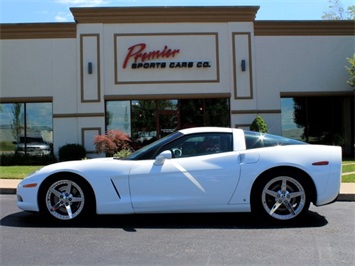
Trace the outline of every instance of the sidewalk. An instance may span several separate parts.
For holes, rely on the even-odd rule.
[[[355,201],[355,183],[342,183],[341,186],[340,193],[337,199],[339,201]],[[9,179],[0,179],[0,194],[16,194],[16,190],[18,183],[22,180]]]

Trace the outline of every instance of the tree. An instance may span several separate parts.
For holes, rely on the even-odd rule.
[[[253,131],[264,133],[266,133],[268,130],[267,125],[263,118],[260,116],[258,114],[256,118],[255,118],[250,126],[250,130]]]
[[[350,76],[348,81],[347,82],[351,87],[355,87],[355,53],[352,58],[347,58],[348,61],[350,65],[350,67],[346,67],[347,70]]]
[[[153,100],[139,100],[141,101],[137,101],[137,103],[132,105],[132,131],[137,133],[138,132],[148,132],[155,131],[156,129],[156,115],[155,117],[156,109],[156,102]]]
[[[324,14],[321,19],[328,20],[355,20],[355,5],[350,6],[345,10],[342,5],[340,1],[341,0],[329,0],[330,6],[329,5],[330,11],[328,12],[323,12]],[[347,58],[348,62],[350,63],[350,67],[346,67],[346,68],[349,73],[350,77],[348,81],[347,82],[351,87],[355,87],[355,53],[352,58]]]
[[[12,105],[13,121],[12,119],[11,130],[12,134],[16,141],[18,141],[18,137],[20,136],[21,131],[23,128],[22,122],[21,119],[22,104],[20,103],[16,103]]]
[[[355,20],[355,5],[350,6],[345,10],[340,0],[329,0],[330,6],[329,4],[329,9],[331,9],[327,12],[323,12],[322,20]]]
[[[228,100],[226,99],[206,99],[205,102],[206,110],[205,114],[206,120],[206,122],[205,126],[219,126],[223,127],[228,126],[230,125],[229,104]]]
[[[331,96],[333,97],[326,96],[320,97],[293,97],[294,105],[294,122],[297,126],[299,128],[303,129],[303,135],[301,136],[306,142],[328,144],[333,145],[335,141],[339,140],[339,136],[341,136],[342,120],[338,118],[343,116],[344,108],[342,108],[343,103],[342,96]]]
[[[107,156],[113,156],[114,154],[123,150],[131,150],[131,148],[129,144],[129,142],[131,142],[130,138],[124,133],[122,131],[116,130],[108,130],[105,135],[99,135],[95,136],[94,141],[95,148],[97,153],[106,153]]]

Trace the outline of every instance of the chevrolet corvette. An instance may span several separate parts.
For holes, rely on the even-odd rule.
[[[44,167],[21,181],[17,188],[17,206],[24,211],[38,212],[51,220],[64,222],[79,221],[89,215],[116,214],[172,213],[252,212],[271,221],[285,223],[300,219],[308,210],[311,203],[317,207],[334,202],[340,191],[342,151],[340,146],[315,145],[279,136],[233,128],[205,127],[198,127],[177,131],[138,150],[125,158],[100,158],[56,163]]]

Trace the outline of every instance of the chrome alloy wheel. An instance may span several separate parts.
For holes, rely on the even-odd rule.
[[[49,212],[52,215],[56,218],[62,220],[69,220],[73,219],[79,215],[83,211],[85,200],[83,191],[80,186],[76,183],[70,180],[59,180],[51,185],[48,189],[45,197],[46,201],[46,205]]]
[[[261,194],[262,200],[262,204],[265,210],[269,215],[278,220],[289,220],[294,218],[300,214],[304,208],[306,204],[306,193],[304,187],[295,179],[291,177],[287,176],[281,176],[272,179],[265,185],[263,189]]]

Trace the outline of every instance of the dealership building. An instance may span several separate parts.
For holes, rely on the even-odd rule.
[[[142,146],[179,129],[196,126],[224,126],[248,129],[253,120],[259,115],[265,120],[269,133],[281,135],[309,142],[341,145],[345,156],[354,156],[354,88],[349,85],[348,60],[355,52],[355,21],[255,21],[259,6],[243,6],[215,7],[144,7],[71,8],[75,23],[63,23],[0,24],[0,98],[1,104],[0,119],[0,140],[2,152],[13,150],[13,143],[23,137],[41,136],[43,141],[53,143],[54,153],[58,152],[59,147],[69,143],[83,144],[88,153],[88,157],[96,157],[93,137],[114,129],[121,130],[130,136],[134,142]]]

